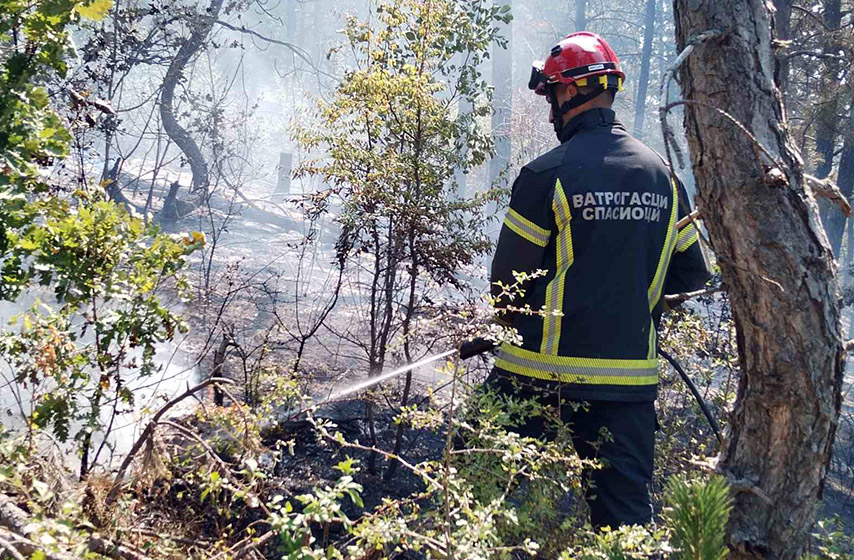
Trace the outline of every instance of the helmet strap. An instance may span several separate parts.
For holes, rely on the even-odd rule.
[[[569,112],[600,96],[603,93],[609,90],[619,91],[621,88],[621,81],[615,76],[608,76],[604,82],[599,82],[593,91],[586,94],[578,94],[571,99],[559,106],[556,97],[555,92],[556,84],[552,84],[550,88],[549,96],[552,106],[554,117],[553,123],[555,131],[559,135],[564,126],[563,117]]]
[[[567,113],[598,97],[602,94],[607,91],[607,88],[598,87],[592,92],[585,94],[579,94],[568,100],[559,106],[556,97],[553,92],[550,96],[554,115],[554,120],[553,124],[556,133],[560,133],[564,125],[563,118]]]

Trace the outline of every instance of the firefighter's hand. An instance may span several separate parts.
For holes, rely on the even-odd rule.
[[[461,344],[460,349],[460,358],[465,360],[492,350],[495,346],[495,342],[481,337],[479,337],[469,340]]]

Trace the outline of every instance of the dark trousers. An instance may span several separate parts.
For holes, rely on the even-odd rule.
[[[605,465],[603,469],[595,469],[585,473],[589,484],[586,496],[591,512],[591,522],[594,527],[646,524],[651,521],[652,511],[648,489],[653,473],[656,416],[653,402],[587,401],[583,404],[561,399],[558,385],[549,383],[529,383],[523,377],[493,372],[484,384],[501,395],[513,396],[518,399],[536,399],[541,405],[560,409],[560,418],[571,430],[573,444],[580,458],[601,460]],[[555,435],[554,424],[539,415],[528,418],[524,424],[514,430],[524,437],[552,439]],[[609,437],[602,440],[602,428],[607,430]]]

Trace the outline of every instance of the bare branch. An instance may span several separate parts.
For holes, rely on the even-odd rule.
[[[710,288],[697,291],[670,295],[665,296],[665,301],[669,304],[678,304],[695,298],[724,292],[726,290],[721,286]]]
[[[213,384],[219,383],[226,384],[233,384],[233,381],[225,378],[211,378],[191,388],[184,393],[163,406],[152,418],[125,458],[119,469],[112,487],[106,499],[106,504],[109,505],[115,501],[123,479],[126,472],[134,458],[144,444],[153,433],[158,423],[166,412],[187,398],[204,389]]]
[[[693,51],[696,46],[710,39],[720,37],[722,33],[716,30],[709,30],[690,39],[685,49],[681,52],[672,65],[666,72],[661,86],[660,95],[661,103],[659,113],[663,136],[669,165],[673,169],[672,161],[670,155],[670,149],[673,148],[676,154],[680,169],[684,169],[684,162],[681,150],[675,140],[675,135],[667,120],[667,115],[669,111],[669,90],[670,82],[673,78],[678,70]]]
[[[825,198],[838,205],[847,218],[852,216],[852,208],[849,202],[845,196],[834,182],[828,179],[819,179],[811,175],[803,174],[807,185],[817,197]]]
[[[700,218],[701,214],[699,209],[692,212],[677,222],[676,227],[677,230],[681,230],[691,223]]]
[[[305,51],[295,44],[264,36],[253,30],[242,26],[238,27],[222,20],[215,20],[216,23],[230,30],[250,35],[269,43],[279,45],[288,48],[304,61],[316,72],[337,81],[338,78],[320,69],[311,59]]]
[[[14,560],[25,560],[24,556],[10,543],[4,539],[0,537],[0,548],[2,548],[13,557]]]

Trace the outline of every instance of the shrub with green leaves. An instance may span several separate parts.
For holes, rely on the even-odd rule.
[[[60,104],[67,94],[61,82],[67,70],[66,59],[70,51],[69,28],[83,18],[102,19],[112,6],[111,0],[53,0],[42,2],[0,0],[0,47],[3,53],[0,69],[0,279],[0,300],[13,301],[24,291],[42,300],[19,316],[15,326],[0,336],[0,355],[10,365],[16,382],[27,384],[33,397],[27,420],[33,428],[51,428],[62,442],[74,435],[81,455],[81,476],[86,475],[99,454],[91,455],[94,434],[103,429],[101,410],[108,402],[116,411],[133,403],[133,394],[125,385],[130,371],[143,376],[153,373],[155,347],[186,328],[180,318],[159,300],[164,290],[181,295],[187,287],[182,275],[188,256],[205,242],[202,234],[168,236],[105,197],[104,187],[87,179],[82,154],[78,163],[65,162],[77,170],[73,182],[66,183],[51,174],[51,167],[68,157],[71,135],[51,104],[45,87],[51,82],[60,91],[53,101]],[[77,433],[71,435],[71,425],[79,426]]]

